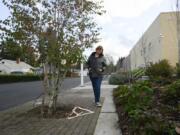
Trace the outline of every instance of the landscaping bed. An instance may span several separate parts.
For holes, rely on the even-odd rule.
[[[176,124],[180,123],[180,98],[179,100],[180,94],[179,90],[180,86],[180,82],[178,79],[178,81],[173,83],[173,84],[163,87],[152,84],[150,84],[146,82],[142,82],[137,84],[135,84],[131,87],[125,86],[121,86],[114,90],[114,99],[119,117],[120,124],[121,130],[122,128],[123,135],[176,135],[175,129],[177,125]],[[178,89],[174,88],[178,85]],[[172,93],[172,89],[174,90]]]
[[[158,64],[152,65],[147,70],[151,80],[145,81],[136,81],[128,85],[121,85],[115,89],[113,94],[114,96],[114,101],[116,105],[117,112],[119,116],[119,124],[122,131],[123,135],[178,135],[178,131],[176,131],[180,129],[180,80],[177,75],[177,77],[172,77],[173,72],[171,72],[171,66],[168,67],[166,62],[163,61],[161,66]]]

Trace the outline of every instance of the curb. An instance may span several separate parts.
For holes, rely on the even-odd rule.
[[[95,135],[122,135],[121,131],[119,127],[118,120],[119,122],[118,117],[118,113],[117,115],[115,107],[112,94],[113,92],[113,88],[115,88],[118,86],[106,85],[107,86],[109,87],[105,89],[102,89],[102,96],[105,97],[105,100],[102,107],[101,112],[98,119],[96,127],[94,134]]]

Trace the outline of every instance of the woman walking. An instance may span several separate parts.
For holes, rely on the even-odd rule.
[[[91,54],[88,59],[87,63],[89,72],[89,76],[92,83],[95,99],[95,102],[97,107],[101,107],[102,106],[100,102],[101,85],[101,84],[103,77],[103,73],[105,69],[106,65],[106,63],[103,53],[103,48],[102,46],[98,46],[96,49],[96,51]]]

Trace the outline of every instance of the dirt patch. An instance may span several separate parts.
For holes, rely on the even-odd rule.
[[[126,111],[124,111],[122,106],[117,104],[116,105],[116,100],[114,99],[115,104],[117,113],[118,113],[119,119],[119,127],[121,128],[122,132],[123,135],[130,135],[129,130],[129,125],[128,127],[129,123],[129,117],[127,113],[124,112]]]
[[[70,113],[71,115],[72,109],[75,107],[73,106],[65,106],[57,107],[57,109],[54,113],[53,115],[49,115],[48,112],[48,108],[46,105],[44,108],[44,114],[41,114],[41,106],[37,106],[39,107],[36,107],[30,110],[25,113],[20,114],[16,117],[23,117],[21,116],[28,117],[34,117],[38,118],[53,119],[60,119],[67,118]]]

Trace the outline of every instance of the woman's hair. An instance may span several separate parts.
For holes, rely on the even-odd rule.
[[[102,50],[102,54],[101,52],[100,56],[104,56],[103,53],[103,47],[101,46],[97,46],[96,48],[96,52],[98,50]]]
[[[102,46],[98,46],[97,45],[96,50],[101,50],[102,49],[103,51],[103,47]]]

